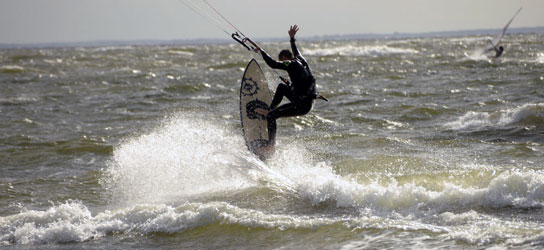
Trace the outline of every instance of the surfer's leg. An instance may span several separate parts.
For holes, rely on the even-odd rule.
[[[283,117],[288,117],[304,115],[308,113],[311,109],[313,105],[313,99],[305,99],[297,104],[291,103],[284,104],[277,108],[272,110],[267,114],[268,126],[269,142],[274,144],[276,133],[276,119]]]
[[[272,100],[269,107],[269,111],[261,108],[256,108],[255,111],[256,112],[265,116],[269,116],[267,115],[273,110],[278,108],[277,112],[283,113],[285,109],[290,109],[292,108],[290,107],[294,105],[287,104],[283,105],[279,108],[277,107],[281,102],[283,99],[283,97],[287,97],[289,101],[293,102],[293,95],[291,90],[289,86],[283,83],[280,83],[276,89],[276,91]]]
[[[267,115],[268,120],[269,119],[275,119],[273,120],[283,117],[288,117],[304,115],[308,113],[311,109],[313,104],[313,99],[308,98],[301,101],[296,104],[292,103],[293,102],[282,105],[279,107],[270,111]]]
[[[268,119],[267,123],[268,135],[269,140],[268,143],[274,145],[275,143],[276,132],[277,124],[275,119]]]
[[[296,105],[293,103],[286,103],[288,104],[284,104],[277,108],[270,111],[267,116],[267,119],[271,120],[275,120],[281,117],[286,117],[293,116],[293,114],[295,114],[296,109]]]
[[[277,123],[276,125],[276,120],[281,117],[292,116],[293,111],[295,108],[295,104],[291,103],[287,103],[269,112],[267,116],[268,137],[271,144],[275,143],[276,131]]]
[[[271,103],[270,106],[270,108],[271,110],[276,108],[281,102],[284,96],[288,98],[290,100],[292,100],[292,92],[289,86],[283,83],[280,83],[277,88]]]

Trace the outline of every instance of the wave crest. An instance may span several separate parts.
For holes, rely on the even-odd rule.
[[[512,125],[520,124],[523,125],[531,125],[540,126],[544,125],[544,103],[539,103],[535,104],[526,104],[515,108],[493,112],[479,112],[471,111],[454,121],[445,124],[445,126],[455,130],[464,130],[469,129],[478,130],[491,127],[500,129]]]
[[[312,56],[373,56],[375,57],[379,56],[383,56],[395,54],[415,54],[419,52],[413,49],[407,48],[398,48],[390,47],[386,45],[364,46],[345,45],[345,46],[327,48],[305,49],[302,54]]]
[[[80,242],[103,237],[110,233],[137,234],[166,233],[178,233],[209,225],[235,225],[250,228],[280,229],[293,228],[303,228],[310,229],[325,225],[335,224],[335,220],[330,219],[315,219],[303,216],[301,217],[285,215],[266,214],[256,210],[240,208],[224,202],[198,203],[187,203],[176,207],[162,204],[153,205],[149,204],[139,205],[112,211],[107,210],[92,216],[87,207],[76,201],[71,201],[53,207],[45,211],[24,211],[16,215],[5,217],[0,217],[0,244],[6,245],[11,244],[35,244]]]

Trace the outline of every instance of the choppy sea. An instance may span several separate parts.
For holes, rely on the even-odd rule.
[[[257,54],[249,53],[236,43],[223,44],[68,47],[0,49],[0,248],[19,249],[436,249],[543,249],[544,240],[544,34],[508,34],[501,40],[507,51],[497,60],[476,52],[487,45],[488,35],[474,36],[314,41],[299,38],[299,47],[313,69],[319,90],[330,102],[318,101],[310,115],[278,120],[277,149],[273,157],[263,162],[249,152],[244,144],[239,117],[239,85],[244,68],[253,56],[262,64],[272,90],[280,81]],[[272,55],[289,46],[287,42],[262,42],[261,46]]]

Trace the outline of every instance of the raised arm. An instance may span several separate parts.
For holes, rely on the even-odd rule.
[[[288,32],[290,39],[291,49],[295,58],[299,59],[299,60],[308,70],[311,75],[311,70],[306,60],[301,54],[298,49],[296,45],[296,41],[295,36],[299,29],[297,25],[293,25],[295,26],[291,26]]]
[[[300,53],[295,43],[295,40],[296,42],[295,36],[299,29],[297,25],[293,25],[295,26],[290,26],[288,33],[290,37],[290,41],[291,47],[294,57],[298,57],[300,54]]]

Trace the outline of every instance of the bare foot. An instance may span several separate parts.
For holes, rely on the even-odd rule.
[[[256,108],[253,110],[257,113],[262,115],[267,116],[267,115],[269,112],[270,111],[260,108]]]

